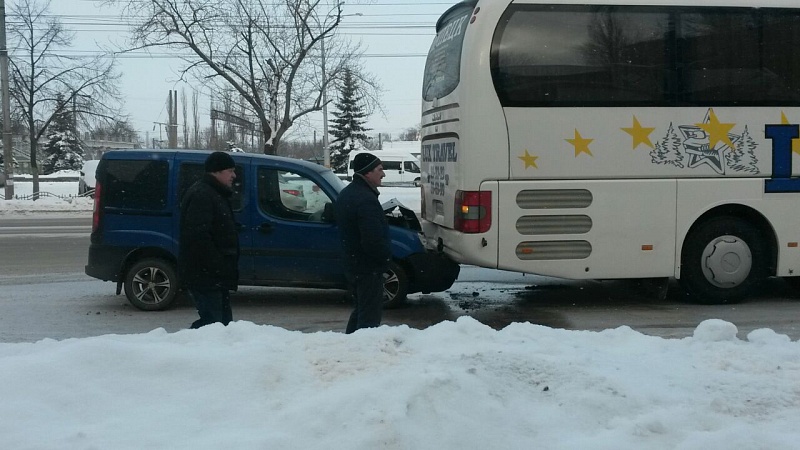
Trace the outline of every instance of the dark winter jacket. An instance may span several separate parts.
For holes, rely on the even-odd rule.
[[[236,290],[238,282],[238,268],[239,246],[238,233],[230,201],[233,192],[227,187],[218,182],[211,174],[205,174],[203,178],[190,187],[184,197],[181,205],[179,271],[183,287],[200,289],[218,287]]]
[[[391,257],[389,230],[387,221],[378,198],[378,191],[373,187],[362,177],[356,174],[352,182],[341,191],[335,203],[335,213],[347,267],[353,274],[374,273],[380,273],[388,269],[388,263]]]

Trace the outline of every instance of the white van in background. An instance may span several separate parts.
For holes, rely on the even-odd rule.
[[[419,160],[408,151],[400,150],[384,150],[368,151],[352,151],[349,155],[347,174],[347,179],[352,181],[353,173],[353,160],[357,154],[366,152],[372,153],[380,159],[384,168],[385,176],[382,183],[386,185],[397,184],[412,184],[419,187],[420,181],[420,173]]]

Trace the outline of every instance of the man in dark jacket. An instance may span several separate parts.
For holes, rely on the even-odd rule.
[[[232,319],[229,292],[238,288],[238,271],[239,243],[236,225],[230,200],[233,194],[233,182],[236,178],[234,159],[227,152],[214,152],[205,160],[205,175],[187,190],[181,205],[179,270],[180,278],[196,305],[200,318],[192,324],[190,328],[198,328],[211,323],[219,322],[227,325]]]
[[[384,292],[384,273],[388,268],[391,255],[388,225],[378,197],[379,193],[377,189],[385,175],[380,159],[371,153],[360,153],[353,160],[354,177],[352,182],[340,192],[335,204],[335,213],[345,258],[344,258],[355,306],[347,324],[346,333],[351,333],[361,328],[378,327],[381,322]]]

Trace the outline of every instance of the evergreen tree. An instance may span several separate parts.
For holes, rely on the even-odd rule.
[[[657,142],[654,148],[650,153],[651,159],[652,162],[658,164],[671,164],[680,168],[684,167],[682,162],[683,158],[681,150],[681,140],[675,131],[672,123],[671,122],[665,136],[661,140]]]
[[[727,166],[733,170],[739,172],[748,172],[754,174],[759,174],[758,164],[758,160],[755,154],[757,144],[750,135],[746,125],[744,131],[739,140],[737,140],[733,148],[727,157]]]
[[[345,69],[344,76],[339,98],[335,105],[337,111],[332,112],[335,117],[331,122],[330,134],[334,137],[329,146],[331,154],[331,167],[334,172],[345,172],[350,151],[365,149],[365,145],[368,140],[366,133],[370,129],[365,127],[366,119],[366,114],[358,92],[358,85],[350,69]]]
[[[53,120],[48,128],[48,141],[43,150],[45,157],[42,167],[43,174],[48,174],[62,170],[80,170],[83,164],[84,149],[75,132],[73,116],[68,106],[64,100],[63,95],[58,95],[56,111],[53,116]]]

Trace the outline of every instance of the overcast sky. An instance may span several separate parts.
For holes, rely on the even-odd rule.
[[[354,40],[362,42],[366,52],[365,67],[378,77],[385,89],[383,100],[387,117],[375,114],[367,124],[374,132],[397,133],[420,122],[420,95],[425,56],[434,35],[434,25],[440,14],[457,1],[439,0],[424,2],[420,0],[374,0],[365,4],[348,3],[344,11],[345,15],[362,14],[345,18],[342,33]],[[119,67],[123,74],[121,85],[126,101],[125,109],[143,139],[166,137],[162,127],[157,124],[167,122],[167,98],[169,90],[177,90],[180,103],[183,89],[190,100],[193,90],[199,87],[177,81],[177,69],[180,65],[179,61],[172,62],[168,56],[150,57],[140,51],[135,55],[119,59]],[[119,18],[115,10],[99,7],[100,3],[93,0],[54,0],[51,4],[51,12],[59,17],[66,28],[76,33],[74,50],[82,54],[96,52],[99,44],[107,46],[110,42],[124,43],[128,35],[128,28]],[[200,106],[202,124],[206,126],[211,122],[208,118],[209,104],[204,100]],[[321,139],[322,115],[318,114],[312,120],[317,130],[317,137]],[[179,108],[179,123],[183,119]]]

